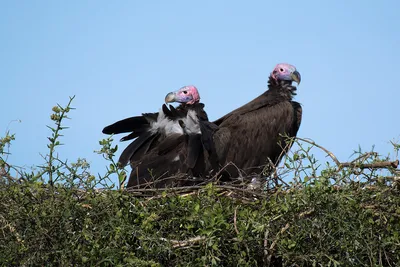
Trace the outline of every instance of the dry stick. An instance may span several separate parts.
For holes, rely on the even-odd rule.
[[[289,187],[289,183],[288,185],[286,182],[284,182],[282,178],[281,178],[276,174],[275,173],[275,177],[283,184],[287,187]]]
[[[190,246],[193,244],[198,243],[202,241],[206,240],[206,237],[198,236],[197,237],[191,238],[187,240],[169,240],[165,238],[160,238],[161,241],[165,241],[171,243],[173,248],[180,248]]]
[[[5,162],[5,166],[7,166],[8,170],[3,166],[0,168],[0,176],[3,177],[7,178],[8,179],[13,181],[17,181],[18,179],[12,176],[8,173],[10,168],[8,164],[6,163]]]
[[[280,238],[280,235],[284,233],[290,226],[290,225],[288,222],[280,231],[277,235],[275,239],[271,245],[269,249],[272,252],[274,249],[276,245]],[[267,258],[267,266],[269,266],[271,262],[272,257],[272,253],[270,253],[270,254]]]
[[[315,210],[313,207],[312,209],[302,212],[299,214],[299,218],[303,218],[303,217],[311,215]]]
[[[371,156],[376,156],[379,154],[375,152],[368,152],[366,153],[365,153],[361,155],[355,159],[351,161],[352,163],[362,159],[364,160]]]
[[[152,186],[155,182],[161,182],[167,180],[179,178],[186,178],[189,176],[185,174],[178,175],[174,175],[163,178],[161,178],[167,174],[165,172],[164,174],[157,178],[156,180],[148,182],[144,184],[141,184],[141,186],[146,185]],[[233,166],[237,169],[240,174],[242,172],[241,171],[233,162],[229,162],[223,167],[214,175],[209,179],[208,180],[204,180],[204,182],[211,181],[215,181],[215,178],[219,178],[218,177],[227,167],[232,165]],[[152,191],[150,192],[157,191],[161,191],[167,189],[167,188],[138,188],[130,187],[132,188],[128,189],[129,192],[134,191],[140,192],[144,189],[146,189],[146,191]],[[192,186],[185,186],[183,187],[176,187],[173,189],[179,188],[183,189],[191,187]]]
[[[370,168],[388,168],[392,167],[393,168],[397,168],[399,164],[399,160],[394,160],[396,161],[386,161],[373,163],[369,164],[357,163],[351,162],[347,162],[341,163],[341,166],[344,167],[355,167],[363,169]]]
[[[283,159],[283,158],[289,151],[295,141],[295,138],[290,138],[290,142],[288,142],[284,148],[282,150],[278,158],[279,159]],[[288,187],[290,186],[280,178],[277,173],[278,169],[276,165],[275,168],[273,175],[280,181]],[[273,162],[268,158],[271,164]],[[284,166],[284,163],[283,164]]]
[[[325,148],[315,143],[314,141],[310,140],[297,137],[295,138],[301,141],[303,141],[319,148],[328,154],[337,165],[338,166],[340,166],[340,162],[339,161],[334,154]]]
[[[270,224],[268,224],[267,227],[264,237],[264,243],[263,241],[264,249],[264,260],[266,264],[268,261],[268,248],[267,250],[268,242],[269,230]]]
[[[274,171],[272,175],[271,174],[271,178],[272,176],[278,180],[283,184],[288,187],[290,186],[282,179],[281,179],[277,173],[277,166],[272,162],[270,158],[268,158],[269,164],[274,167]],[[279,157],[283,156],[283,151],[282,151]],[[278,183],[276,183],[276,186],[278,186]]]
[[[310,144],[319,148],[328,154],[336,164],[338,166],[339,170],[343,168],[344,167],[357,167],[362,169],[367,168],[388,168],[390,167],[397,168],[399,164],[399,160],[393,161],[387,161],[368,164],[357,163],[353,162],[364,157],[368,156],[368,154],[374,155],[373,154],[373,152],[368,153],[356,159],[351,162],[347,162],[341,163],[339,161],[334,154],[325,148],[315,143],[314,141],[296,137],[298,140],[306,142]]]
[[[159,176],[158,178],[147,181],[145,183],[141,183],[140,185],[130,187],[129,189],[131,189],[128,191],[136,191],[142,189],[154,189],[154,187],[151,187],[156,183],[161,182],[166,180],[177,179],[177,178],[179,179],[187,177],[187,175],[183,174],[179,174],[165,177],[167,173],[166,171],[165,173]],[[144,188],[138,186],[140,186],[147,186]],[[137,173],[137,177],[139,177],[138,175],[138,171]],[[140,188],[137,188],[138,187]]]
[[[172,191],[170,192],[183,191],[196,190],[201,189],[205,189],[205,187],[203,186],[183,186],[183,187],[163,188],[155,188],[135,189],[127,189],[128,192],[161,192],[167,190]],[[255,192],[251,190],[236,187],[232,186],[220,185],[212,185],[216,188],[219,189],[226,189],[234,191],[237,191],[251,195],[255,195],[256,196],[265,198],[267,195]]]
[[[234,228],[237,235],[239,235],[239,232],[237,228],[237,206],[234,211]]]
[[[14,233],[14,234],[16,238],[19,243],[23,242],[23,241],[20,236],[18,232],[13,225],[6,220],[4,216],[0,215],[0,221],[4,223],[4,227],[2,227],[2,229],[7,228],[9,229],[10,233]]]
[[[228,162],[225,166],[220,169],[211,179],[212,180],[216,179],[214,178],[218,178],[218,177],[226,168],[230,166],[234,166],[238,172],[240,176],[242,172],[240,169],[241,168],[236,167],[238,166],[236,165],[232,162]]]
[[[128,192],[156,192],[163,191],[167,189],[171,189],[173,191],[185,190],[194,189],[200,189],[204,187],[198,185],[196,186],[187,186],[166,188],[138,188],[132,187],[127,189]],[[224,171],[227,167],[231,165],[235,167],[238,171],[240,174],[241,170],[232,162],[230,162],[227,164],[216,173],[212,178],[205,181],[205,182],[210,181],[214,181],[214,178],[217,178],[220,173]],[[183,178],[187,178],[188,176],[184,174],[182,175],[183,174],[179,175],[175,175],[167,177],[160,179],[162,176],[161,176],[157,179],[157,183],[158,182],[170,179]],[[154,181],[143,184],[141,185],[149,185],[154,184]]]

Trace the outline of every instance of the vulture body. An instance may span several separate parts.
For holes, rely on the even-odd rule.
[[[288,64],[278,64],[270,75],[268,85],[268,90],[250,102],[220,118],[213,123],[219,127],[213,135],[213,139],[218,155],[218,160],[223,166],[231,162],[237,165],[226,168],[230,176],[236,177],[238,175],[236,166],[247,174],[260,174],[264,167],[269,163],[278,164],[281,159],[290,148],[291,144],[287,144],[283,136],[295,137],[300,127],[302,116],[301,104],[292,100],[297,88],[291,84],[293,81],[300,82],[300,74],[296,71],[295,67]]]
[[[120,140],[123,141],[137,138],[125,148],[119,159],[119,165],[123,167],[130,163],[132,170],[127,187],[143,187],[147,186],[156,187],[172,186],[182,184],[174,179],[168,177],[178,173],[187,173],[197,177],[206,170],[211,169],[210,164],[216,165],[216,155],[212,141],[212,136],[206,134],[211,132],[207,114],[204,110],[204,103],[199,103],[200,97],[195,86],[186,86],[174,92],[169,93],[165,98],[165,102],[181,102],[177,109],[170,105],[169,109],[164,103],[159,113],[144,113],[140,116],[128,118],[117,122],[104,128],[102,133],[109,134],[132,132]]]

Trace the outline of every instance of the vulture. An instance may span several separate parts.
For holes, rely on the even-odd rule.
[[[169,92],[165,98],[165,103],[177,102],[181,104],[175,109],[171,104],[169,108],[164,104],[158,113],[144,113],[140,116],[132,117],[121,120],[104,128],[102,132],[108,134],[130,133],[119,141],[126,141],[136,138],[132,143],[128,145],[122,153],[118,162],[120,167],[125,167],[129,162],[132,168],[127,187],[159,187],[179,185],[171,176],[178,173],[186,173],[195,176],[199,176],[207,170],[212,169],[209,165],[217,166],[217,156],[212,141],[212,136],[206,134],[212,132],[212,124],[208,122],[208,117],[204,109],[204,104],[199,102],[200,96],[195,85],[185,86],[174,92]]]
[[[283,136],[294,137],[296,136],[300,126],[302,117],[302,108],[299,102],[293,101],[297,88],[291,83],[295,82],[299,84],[301,80],[301,76],[294,66],[284,63],[276,65],[269,77],[268,86],[268,90],[253,100],[220,118],[213,122],[217,126],[217,130],[213,134],[213,140],[218,156],[218,160],[222,167],[231,162],[236,166],[229,166],[226,168],[230,176],[237,177],[238,173],[237,168],[244,171],[245,175],[258,174],[262,172],[264,166],[270,163],[277,165],[281,159],[290,148],[291,143],[288,144]]]

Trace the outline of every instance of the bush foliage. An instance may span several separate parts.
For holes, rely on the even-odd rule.
[[[7,162],[8,149],[15,136],[8,134],[0,140],[0,259],[3,266],[53,265],[62,266],[310,266],[400,266],[400,186],[396,169],[398,162],[392,162],[374,152],[363,153],[358,151],[356,159],[349,163],[338,163],[333,154],[313,142],[299,141],[265,185],[264,190],[253,190],[242,184],[222,184],[212,180],[205,185],[161,190],[150,189],[129,191],[122,188],[127,172],[118,168],[113,158],[118,148],[112,146],[112,138],[101,140],[99,152],[110,162],[105,175],[96,177],[91,174],[89,165],[83,158],[72,164],[54,155],[64,128],[63,121],[71,110],[71,100],[66,107],[55,106],[51,118],[56,125],[50,128],[52,134],[49,138],[49,152],[39,170],[26,172]],[[312,148],[321,149],[329,154],[332,160],[323,164],[313,158]],[[110,177],[115,176],[120,180],[116,188],[110,185]],[[394,143],[396,151],[400,147]]]

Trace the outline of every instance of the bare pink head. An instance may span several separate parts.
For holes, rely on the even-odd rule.
[[[165,101],[166,103],[175,102],[187,104],[191,105],[196,103],[200,101],[200,96],[196,87],[192,85],[188,85],[183,87],[176,91],[168,93],[166,97],[165,96]]]
[[[279,63],[281,64],[277,64],[271,74],[271,76],[274,80],[279,81],[293,81],[298,83],[299,84],[301,80],[301,76],[294,66],[286,63]]]

